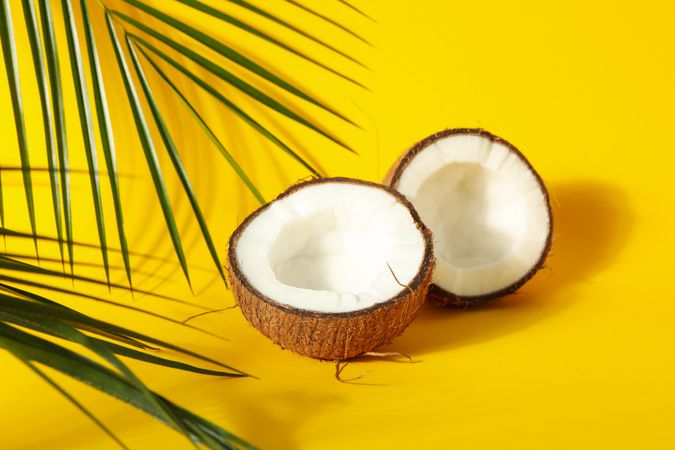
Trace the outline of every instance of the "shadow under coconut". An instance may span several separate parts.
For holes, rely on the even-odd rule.
[[[517,330],[525,328],[554,314],[575,301],[574,285],[580,283],[609,268],[630,237],[633,221],[633,215],[624,192],[614,185],[587,180],[561,183],[552,183],[549,187],[553,212],[554,231],[553,246],[544,268],[528,283],[515,294],[475,307],[466,309],[436,306],[428,303],[423,306],[416,320],[403,335],[382,349],[411,354],[415,359],[432,351],[444,350],[490,340]]]

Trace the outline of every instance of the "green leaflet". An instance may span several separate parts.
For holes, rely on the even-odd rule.
[[[130,288],[132,287],[131,271],[128,246],[124,229],[124,221],[119,189],[119,184],[116,164],[115,145],[103,78],[96,47],[95,36],[90,22],[88,9],[86,0],[80,0],[86,40],[88,57],[94,90],[94,96],[99,126],[100,135],[109,178],[121,251]]]
[[[207,357],[190,351],[169,343],[110,323],[95,319],[71,309],[63,307],[56,303],[29,301],[22,300],[10,295],[0,292],[0,311],[7,315],[11,315],[16,321],[23,321],[21,325],[28,326],[32,323],[39,325],[47,321],[57,320],[61,323],[92,333],[98,334],[102,337],[113,339],[125,344],[141,348],[132,342],[140,342],[145,348],[149,348],[147,343],[183,354],[215,365],[227,371],[221,371],[223,376],[239,378],[249,375],[239,370]],[[113,336],[120,336],[124,338],[130,338],[131,343],[123,339],[118,339]]]
[[[319,107],[354,125],[350,120],[333,109],[277,76],[254,61],[208,35],[195,28],[160,11],[138,0],[123,0],[126,2],[182,32],[204,45],[215,51],[224,57],[241,66],[272,83],[282,89]],[[321,130],[315,129],[328,137],[331,137]],[[246,84],[243,80],[239,80],[242,84]]]
[[[164,73],[153,63],[153,66],[179,97],[184,104],[186,105],[193,116],[204,130],[209,138],[224,156],[228,162],[260,203],[263,204],[266,202],[264,198],[244,171],[234,158],[218,139],[215,134],[206,123],[202,117],[198,114],[196,110]],[[152,63],[145,53],[144,54],[147,59]]]
[[[102,257],[107,281],[110,282],[110,278],[105,229],[98,171],[98,166],[92,114],[82,58],[77,31],[75,19],[70,0],[62,0],[62,6],[71,65],[80,119],[81,130],[83,137],[89,172],[92,195]]]
[[[21,238],[26,238],[33,239],[33,234],[22,232],[0,227],[0,235]],[[137,256],[146,259],[168,263],[173,262],[173,260],[167,258],[155,256],[155,255],[145,253],[137,252],[130,250],[128,254]],[[98,245],[77,241],[69,241],[68,243],[76,247],[95,249],[99,249]],[[42,240],[50,242],[58,242],[58,240],[52,237],[41,234],[34,235],[38,240]],[[121,250],[114,247],[108,247],[108,252],[121,252]],[[0,256],[4,255],[6,253],[0,253]],[[79,264],[83,264],[81,261]]]
[[[346,58],[367,69],[369,68],[364,64],[347,53],[342,51],[330,44],[278,17],[250,3],[246,0],[226,0],[229,2],[255,13],[304,37],[319,45],[332,51]]]
[[[73,274],[73,256],[72,216],[70,194],[70,175],[68,157],[68,145],[67,141],[65,117],[58,56],[51,5],[49,0],[38,0],[44,45],[52,104],[52,113],[56,138],[63,209],[63,216],[64,220],[71,275]]]
[[[194,330],[224,341],[228,341],[228,339],[214,333],[193,326],[183,321],[177,320],[167,316],[127,304],[105,299],[84,293],[66,289],[54,287],[47,284],[4,275],[0,273],[0,289],[10,290],[11,291],[33,299],[37,299],[36,295],[27,291],[23,291],[13,286],[6,285],[5,283],[10,283],[23,286],[49,290],[56,293],[61,293],[71,295],[124,309],[155,318]],[[40,298],[41,302],[46,299]]]
[[[82,345],[95,353],[118,370],[151,404],[155,406],[160,414],[160,418],[189,436],[180,420],[174,416],[170,410],[165,409],[137,376],[116,356],[105,346],[92,339],[78,330],[63,322],[46,317],[41,317],[37,320],[24,312],[17,316],[7,312],[7,297],[0,306],[0,318],[25,327]]]
[[[49,0],[38,0],[38,5],[40,9],[40,22],[42,26],[42,35],[47,63],[47,72],[49,76],[49,87],[52,103],[52,114],[54,121],[54,129],[56,133],[56,147],[59,163],[59,172],[61,184],[61,198],[63,205],[63,217],[66,230],[66,238],[68,250],[68,258],[70,262],[70,274],[73,274],[73,223],[70,201],[70,177],[68,159],[68,141],[66,137],[66,123],[64,111],[63,94],[61,87],[61,72],[56,44],[56,37],[54,33],[54,22],[52,16],[51,4]]]
[[[136,74],[139,79],[147,101],[150,106],[156,125],[160,132],[165,147],[169,155],[175,170],[187,195],[207,246],[213,260],[223,280],[227,283],[225,274],[203,214],[193,191],[188,177],[169,131],[162,117],[142,68],[134,51],[127,38],[127,46],[132,59]]]
[[[59,272],[33,265],[7,257],[4,253],[0,253],[0,269],[3,269],[36,274],[43,275],[60,277],[63,275]],[[137,289],[136,292],[142,294],[177,303],[202,309],[207,309],[207,308],[188,301],[183,300],[173,297]],[[72,279],[76,281],[83,281],[99,285],[104,285],[125,290],[126,286],[113,283],[109,283],[92,278],[77,275],[73,275]],[[22,281],[29,282],[27,279]]]
[[[305,53],[301,52],[266,33],[251,26],[230,15],[208,5],[198,0],[176,0],[182,3],[206,14],[250,33],[287,51],[318,66],[325,70],[362,88],[366,88],[366,86],[352,78],[330,67]],[[364,66],[356,60],[355,62],[362,66]]]
[[[43,51],[40,39],[34,0],[22,0],[25,21],[28,34],[35,75],[37,82],[39,94],[47,156],[52,204],[62,265],[65,271],[65,262],[63,248],[63,234],[61,205],[56,152],[51,113],[52,114],[47,77],[43,60]]]
[[[285,1],[307,12],[312,15],[321,19],[327,22],[344,31],[357,39],[370,46],[373,46],[370,42],[355,32],[336,21],[327,16],[316,11],[306,6],[295,0],[287,0]]]
[[[176,225],[168,195],[155,149],[137,93],[118,38],[115,32],[114,25],[109,13],[106,13],[106,22],[110,38],[112,42],[119,69],[123,77],[126,93],[131,107],[134,120],[148,166],[170,235],[184,274],[191,287],[188,269],[179,233]]]
[[[220,428],[194,415],[152,392],[152,401],[137,387],[123,376],[92,360],[58,345],[27,333],[17,335],[10,332],[0,325],[0,334],[5,338],[1,342],[12,341],[11,347],[13,352],[19,352],[28,360],[38,362],[61,372],[119,399],[152,415],[175,428],[179,426],[188,431],[190,437],[194,442],[197,436],[193,430],[197,427],[204,432],[208,431],[210,436],[232,436]],[[234,445],[247,445],[237,437],[218,441],[214,439],[209,444],[219,443],[211,448],[222,449],[234,448]],[[163,411],[167,411],[181,423],[178,425],[166,421]]]
[[[202,67],[215,75],[266,106],[294,121],[314,131],[335,143],[348,150],[354,152],[349,146],[338,138],[330,134],[307,120],[279,102],[230,72],[201,55],[179,43],[156,31],[129,16],[119,12],[111,12],[116,16],[129,23],[170,47],[179,53],[187,57]]]
[[[23,109],[18,63],[15,44],[11,8],[8,0],[0,0],[0,37],[7,76],[10,87],[10,93],[20,154],[24,188],[28,209],[31,228],[33,235],[37,234],[33,190],[29,152]],[[37,239],[33,239],[36,252],[39,256]]]
[[[79,409],[84,414],[94,422],[97,426],[120,446],[124,449],[128,448],[111,430],[83,405],[52,379],[43,372],[36,366],[24,355],[20,348],[17,348],[16,343],[6,337],[7,334],[11,335],[18,330],[0,323],[0,345],[4,346],[9,351],[25,364],[36,374],[65,397]]]
[[[321,177],[321,174],[284,143],[277,138],[265,128],[224,96],[216,89],[185,68],[179,63],[143,39],[134,35],[130,35],[131,39],[137,42],[158,56],[185,75],[217,99],[232,111],[236,115],[269,140],[284,151],[310,171],[315,177]],[[175,85],[161,69],[148,55],[141,47],[140,50],[153,67],[170,87],[183,99],[183,96]]]
[[[107,348],[113,353],[140,361],[184,371],[213,376],[230,376],[230,373],[216,370],[205,369],[181,362],[159,357],[149,353],[140,351],[98,339],[92,338],[101,345]]]

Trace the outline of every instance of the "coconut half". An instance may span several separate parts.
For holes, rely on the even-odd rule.
[[[552,219],[547,190],[542,180],[520,151],[506,141],[482,129],[452,129],[439,132],[417,143],[394,164],[384,182],[402,193],[415,207],[423,221],[433,231],[436,266],[429,297],[437,303],[463,305],[473,304],[514,292],[533,276],[543,264],[551,246]]]
[[[252,325],[280,346],[310,357],[333,360],[350,358],[389,342],[408,326],[426,297],[434,266],[431,234],[410,204],[400,193],[382,185],[345,178],[325,178],[302,183],[294,186],[250,215],[235,231],[229,242],[229,276],[235,297],[244,315]]]

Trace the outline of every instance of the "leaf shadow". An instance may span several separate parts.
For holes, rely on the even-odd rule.
[[[227,408],[245,412],[234,419],[239,435],[258,447],[283,450],[293,450],[299,447],[295,430],[310,417],[343,402],[337,393],[319,394],[297,389],[270,394],[266,397],[266,402],[276,406],[272,407],[261,405],[252,405],[249,397],[234,390],[227,390]]]
[[[543,269],[525,286],[513,295],[470,309],[446,308],[428,304],[423,306],[414,324],[399,338],[384,348],[412,355],[417,358],[429,353],[485,342],[528,327],[553,315],[577,301],[579,284],[588,282],[596,275],[611,267],[631,236],[634,219],[632,211],[625,192],[615,185],[591,180],[581,180],[570,182],[553,183],[548,187],[551,197],[554,221],[554,236],[552,250]]]

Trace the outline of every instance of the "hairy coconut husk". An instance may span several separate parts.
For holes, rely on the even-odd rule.
[[[337,313],[326,313],[292,307],[262,294],[252,285],[239,268],[235,253],[238,240],[242,233],[251,222],[274,202],[270,202],[253,213],[238,227],[230,238],[228,257],[230,267],[229,277],[234,295],[244,315],[251,325],[280,346],[300,354],[320,359],[339,360],[350,358],[372,350],[377,347],[388,343],[403,332],[415,317],[420,307],[424,303],[431,280],[434,266],[433,248],[431,232],[426,228],[410,203],[399,193],[388,187],[373,183],[345,178],[322,178],[297,184],[280,195],[275,201],[290,195],[297,191],[319,183],[346,182],[376,187],[386,190],[410,211],[417,227],[423,233],[425,246],[423,261],[417,274],[409,285],[403,286],[397,295],[367,309]]]

